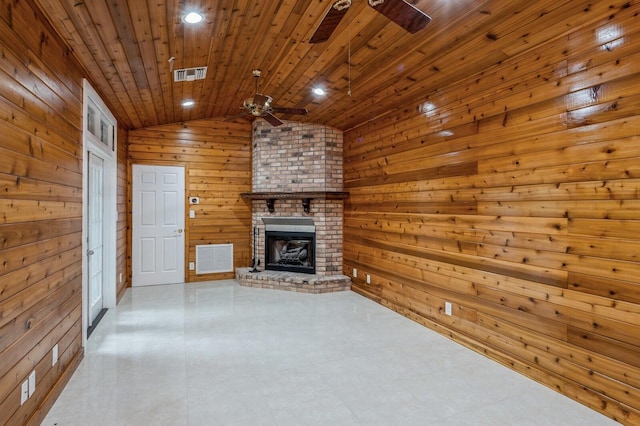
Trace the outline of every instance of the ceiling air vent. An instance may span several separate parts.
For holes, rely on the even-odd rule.
[[[206,77],[207,66],[203,67],[190,68],[178,69],[174,70],[174,81],[177,82],[188,81],[201,80]]]

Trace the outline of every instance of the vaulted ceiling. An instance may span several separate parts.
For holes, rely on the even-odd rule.
[[[278,115],[282,118],[327,124],[345,130],[392,110],[416,108],[440,89],[583,24],[590,15],[582,12],[595,7],[606,8],[605,3],[570,0],[410,0],[414,6],[430,15],[432,22],[419,32],[412,35],[367,5],[367,0],[355,0],[332,36],[324,43],[310,44],[309,39],[333,2],[322,0],[34,0],[86,69],[92,81],[126,127],[133,128],[212,117],[234,117],[240,113],[243,100],[255,93],[252,69],[261,69],[260,92],[272,96],[276,106],[309,109],[306,116]],[[206,78],[200,81],[174,82],[171,69],[208,66]],[[206,17],[204,22],[190,26],[182,22],[182,16],[191,9],[200,9]],[[311,88],[323,86],[328,93],[324,96],[313,95]],[[192,108],[183,108],[180,102],[190,98],[197,102]]]

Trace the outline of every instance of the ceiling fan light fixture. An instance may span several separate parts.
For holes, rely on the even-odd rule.
[[[183,22],[190,24],[196,24],[201,22],[204,20],[204,16],[202,13],[195,11],[191,11],[183,16]]]
[[[265,113],[271,113],[271,106],[272,98],[269,96],[265,96],[266,100],[265,99],[264,104],[260,104],[256,102],[255,97],[245,99],[243,104],[246,109],[250,112],[250,114],[257,117],[262,115]]]
[[[195,101],[190,99],[189,100],[185,100],[180,104],[185,108],[189,108],[195,105]]]
[[[338,0],[333,4],[333,8],[339,11],[345,10],[349,8],[351,6],[352,2],[351,0]]]
[[[326,91],[322,88],[320,87],[316,87],[312,89],[313,94],[317,95],[318,96],[322,96],[326,95]]]

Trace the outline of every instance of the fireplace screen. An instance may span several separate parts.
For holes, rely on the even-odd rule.
[[[315,274],[315,233],[305,232],[266,231],[265,236],[265,268],[268,270],[275,270],[297,272]]]

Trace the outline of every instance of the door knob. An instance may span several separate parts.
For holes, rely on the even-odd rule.
[[[94,254],[94,250],[89,249],[88,251],[87,249],[87,255],[90,256]]]

